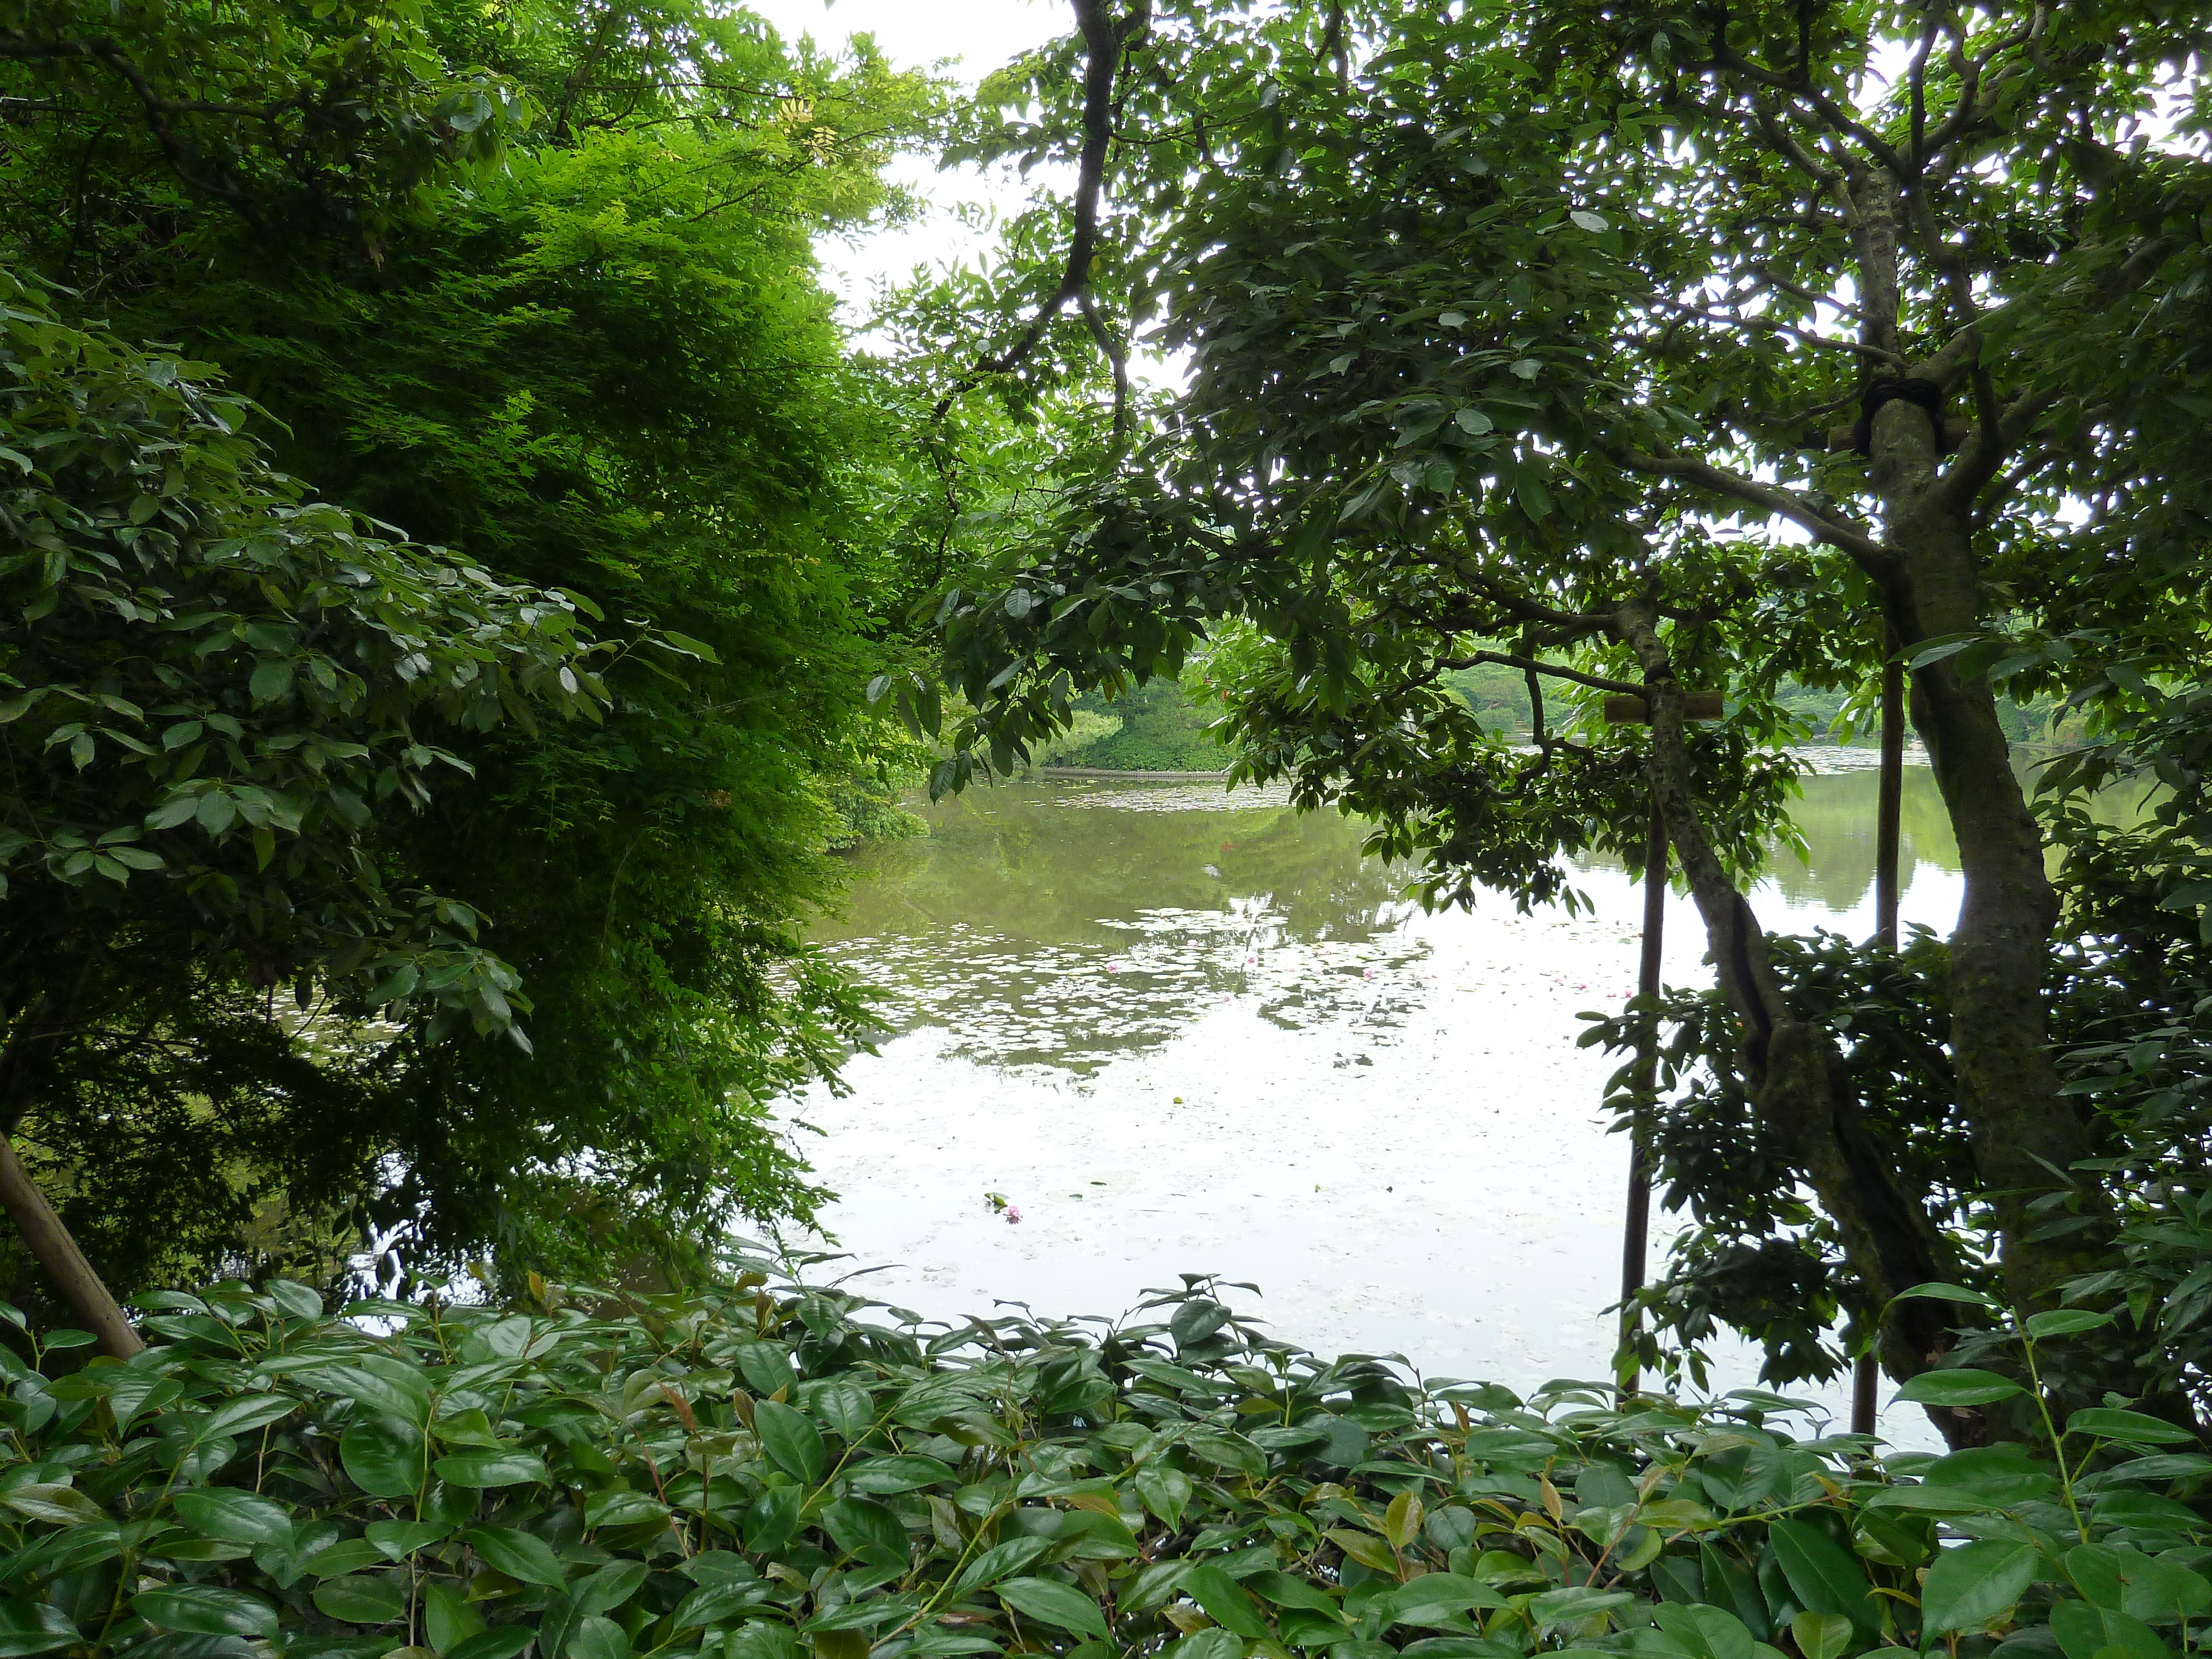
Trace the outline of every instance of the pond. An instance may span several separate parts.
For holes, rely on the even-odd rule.
[[[821,1178],[841,1194],[822,1224],[870,1275],[854,1287],[932,1319],[957,1320],[1006,1298],[1047,1313],[1121,1313],[1184,1273],[1257,1285],[1235,1297],[1279,1336],[1317,1351],[1402,1353],[1430,1375],[1492,1379],[1524,1391],[1553,1376],[1607,1377],[1627,1149],[1597,1106],[1615,1060],[1576,1046],[1583,1011],[1619,1007],[1635,985],[1641,896],[1616,864],[1579,866],[1589,912],[1519,914],[1506,897],[1433,916],[1399,896],[1404,872],[1361,857],[1358,822],[1293,811],[1281,793],[1198,782],[1018,781],[926,808],[928,836],[862,851],[845,915],[819,935],[834,954],[883,988],[893,1036],[848,1066],[845,1096],[817,1089],[793,1111]],[[1806,781],[1796,819],[1812,847],[1809,864],[1784,854],[1752,901],[1771,928],[1871,932],[1875,778],[1863,751],[1834,751]],[[1906,772],[1901,865],[1904,920],[1948,930],[1961,897],[1954,851],[1930,773]],[[1695,912],[1676,899],[1668,915],[1666,975],[1671,983],[1709,983]],[[1917,1443],[1926,1420],[1908,1406],[1884,1426]],[[1750,1383],[1754,1365],[1739,1353],[1723,1364],[1728,1386]],[[1655,1220],[1655,1265],[1671,1224]]]

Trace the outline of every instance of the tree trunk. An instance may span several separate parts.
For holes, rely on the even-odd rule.
[[[2079,1244],[2033,1241],[2032,1200],[2067,1185],[2064,1171],[2093,1152],[2086,1122],[2063,1095],[2048,1042],[2044,998],[2051,937],[2060,908],[2044,866],[2042,835],[2013,770],[1988,681],[1961,682],[1953,658],[1915,672],[1911,704],[1956,836],[1966,893],[1950,945],[1951,1048],[1960,1106],[1971,1130],[1978,1175],[1996,1208],[2002,1261],[2009,1299],[2025,1308],[2049,1303],[2056,1280],[2083,1269]],[[1875,407],[1868,423],[1869,482],[1881,507],[1885,565],[1873,569],[1888,623],[1904,647],[1975,630],[1982,624],[1983,592],[1972,540],[1977,482],[1963,452],[1947,471],[1942,419],[1911,398],[1895,398]],[[1878,170],[1856,174],[1848,191],[1865,344],[1893,355],[1902,343],[1898,325],[1899,217],[1908,183]],[[1905,379],[1927,382],[1941,399],[1975,379],[1978,418],[1968,443],[1978,459],[1992,465],[2006,440],[1988,417],[1996,395],[1979,362],[1979,330],[1967,329],[1935,358],[1912,365]],[[1942,249],[1922,247],[1922,258],[1942,261]]]
[[[144,1347],[123,1311],[28,1175],[9,1140],[0,1137],[0,1203],[63,1302],[94,1335],[101,1353],[125,1360]]]
[[[1764,1125],[1805,1176],[1840,1232],[1848,1264],[1880,1305],[1914,1284],[1945,1278],[1948,1253],[1921,1203],[1899,1189],[1887,1160],[1866,1133],[1832,1036],[1824,1026],[1800,1018],[1790,1007],[1765,952],[1763,930],[1711,846],[1698,811],[1685,735],[1684,696],[1650,608],[1632,604],[1621,610],[1615,629],[1638,655],[1650,692],[1652,784],[1675,852],[1703,920],[1723,992],[1738,1017],[1741,1030],[1741,1069]],[[1950,1343],[1941,1304],[1917,1301],[1891,1309],[1884,1322],[1883,1367],[1900,1382],[1929,1367]],[[1971,1432],[1972,1425],[1937,1420],[1947,1435]]]
[[[1951,1045],[1960,1106],[1971,1129],[1978,1170],[1996,1208],[2008,1297],[2023,1309],[2050,1304],[2057,1280],[2084,1269],[2078,1243],[2033,1241],[2032,1200],[2067,1185],[2066,1170],[2094,1152],[2087,1123],[2064,1096],[2048,1042],[2045,989],[2058,902],[2045,872],[2041,830],[2026,801],[1987,681],[1962,682],[1951,659],[1915,672],[1911,703],[1956,837],[1966,893],[1950,945]],[[1873,423],[1874,482],[1886,505],[1886,543],[1899,562],[1884,598],[1890,623],[1905,646],[1974,630],[1980,623],[1981,598],[1966,511],[1953,504],[1937,473],[1937,438],[1926,412],[1900,400],[1884,405]]]

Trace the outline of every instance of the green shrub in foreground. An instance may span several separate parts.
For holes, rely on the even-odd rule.
[[[2187,1431],[2115,1408],[2077,1429],[2061,1472],[2011,1445],[1875,1462],[1856,1437],[1790,1438],[1767,1419],[1787,1401],[1746,1392],[1704,1408],[1656,1400],[1615,1410],[1595,1385],[1553,1383],[1525,1403],[1496,1386],[1419,1382],[1399,1363],[1352,1356],[1329,1364],[1250,1330],[1200,1280],[1141,1310],[1164,1323],[1044,1322],[1018,1316],[937,1330],[836,1291],[769,1284],[757,1272],[718,1293],[647,1298],[548,1288],[510,1309],[359,1304],[336,1318],[294,1284],[156,1297],[143,1355],[50,1377],[9,1356],[0,1486],[0,1656],[64,1652],[204,1659],[386,1655],[445,1659],[856,1659],[1006,1652],[1243,1659],[1325,1650],[1331,1659],[1504,1659],[1558,1649],[1656,1659],[1839,1659],[1881,1644],[2069,1659],[2150,1659],[2199,1646],[2212,1595],[2197,1506],[2212,1458],[2155,1449]],[[2019,1385],[1980,1371],[1936,1373],[1935,1401]],[[60,1332],[28,1347],[46,1371],[75,1338]]]

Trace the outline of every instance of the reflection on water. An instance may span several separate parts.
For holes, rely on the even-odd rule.
[[[1016,783],[927,807],[928,837],[863,852],[847,912],[819,937],[884,991],[894,1035],[848,1066],[848,1094],[814,1090],[792,1115],[823,1137],[808,1143],[823,1179],[842,1195],[823,1222],[859,1262],[891,1265],[866,1282],[931,1318],[957,1319],[1005,1297],[1054,1313],[1125,1310],[1179,1272],[1215,1272],[1264,1286],[1263,1313],[1281,1336],[1322,1352],[1405,1352],[1433,1374],[1492,1378],[1524,1390],[1553,1376],[1607,1374],[1626,1152],[1598,1107],[1616,1060],[1577,1045],[1585,1011],[1618,1008],[1634,988],[1641,904],[1622,871],[1594,860],[1577,876],[1593,909],[1520,915],[1508,898],[1484,896],[1474,911],[1429,915],[1399,896],[1407,872],[1361,859],[1358,823],[1214,784]],[[1869,928],[1875,775],[1863,770],[1808,777],[1799,813],[1811,860],[1784,854],[1752,902],[1770,927]],[[1904,917],[1948,931],[1960,897],[1955,855],[1929,775],[1906,773]],[[1711,983],[1695,914],[1680,899],[1669,905],[1664,973],[1671,984]],[[1747,1382],[1752,1366],[1723,1352],[1716,1376]],[[983,1198],[1003,1193],[1023,1213],[1012,1226]],[[1896,1425],[1902,1439],[1925,1427],[1910,1407]]]
[[[1408,872],[1361,856],[1362,825],[1334,813],[1298,813],[1281,791],[1226,793],[1219,784],[1013,782],[925,807],[928,836],[866,849],[854,860],[857,881],[846,914],[817,937],[890,994],[885,1012],[895,1029],[944,1028],[950,1057],[997,1065],[1046,1064],[1088,1073],[1115,1055],[1158,1046],[1212,1004],[1236,1000],[1279,1028],[1346,1022],[1379,1040],[1419,1003],[1431,972],[1428,933],[1407,926],[1417,907],[1401,896]],[[1783,926],[1832,925],[1865,905],[1874,879],[1874,772],[1859,769],[1806,777],[1795,816],[1811,855],[1778,854],[1769,880],[1792,912]],[[1920,872],[1955,872],[1957,851],[1931,774],[1914,767],[1905,772],[1899,876],[1908,896]],[[1584,884],[1620,868],[1613,859],[1583,860]]]
[[[1427,948],[1405,932],[1404,872],[1360,857],[1358,827],[1336,815],[1298,814],[1284,800],[1227,796],[1220,787],[1016,784],[981,791],[929,809],[929,836],[870,850],[847,916],[821,934],[835,952],[892,994],[889,1013],[898,1030],[940,1025],[952,1034],[950,1054],[1007,1066],[1043,1062],[1087,1073],[1116,1053],[1158,1046],[1209,1005],[1239,1000],[1281,1029],[1341,1019],[1381,1030],[1399,1018]]]
[[[1784,852],[1771,862],[1769,877],[1792,903],[1820,906],[1838,913],[1856,910],[1872,893],[1876,859],[1875,799],[1879,780],[1873,770],[1806,776],[1790,816],[1810,847],[1809,862]],[[1923,767],[1905,770],[1900,805],[1899,883],[1901,892],[1909,891],[1921,866],[1954,873],[1960,867],[1956,844],[1934,775]]]

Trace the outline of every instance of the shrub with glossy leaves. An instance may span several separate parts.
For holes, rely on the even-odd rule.
[[[1551,1383],[1527,1402],[1493,1385],[1421,1382],[1400,1361],[1352,1356],[1328,1362],[1259,1334],[1196,1279],[1120,1325],[1013,1316],[937,1329],[836,1291],[777,1284],[754,1270],[716,1292],[647,1298],[543,1286],[510,1308],[359,1304],[335,1319],[297,1285],[157,1297],[143,1355],[53,1376],[67,1333],[14,1360],[0,1453],[0,1655],[134,1653],[180,1659],[390,1653],[444,1659],[786,1659],[1018,1653],[1256,1659],[1324,1650],[1335,1659],[1501,1659],[1564,1650],[1662,1659],[1838,1659],[1881,1645],[1986,1647],[2008,1632],[2007,1651],[2157,1659],[2193,1642],[2212,1596],[2197,1506],[2212,1459],[2166,1445],[2188,1431],[2118,1409],[2077,1424],[2061,1472],[2017,1446],[1873,1462],[1858,1438],[1792,1439],[1769,1419],[1789,1401],[1745,1392],[1703,1408],[1647,1398],[1617,1408],[1591,1384]],[[1949,1371],[1929,1401],[2022,1386],[1988,1372]]]

